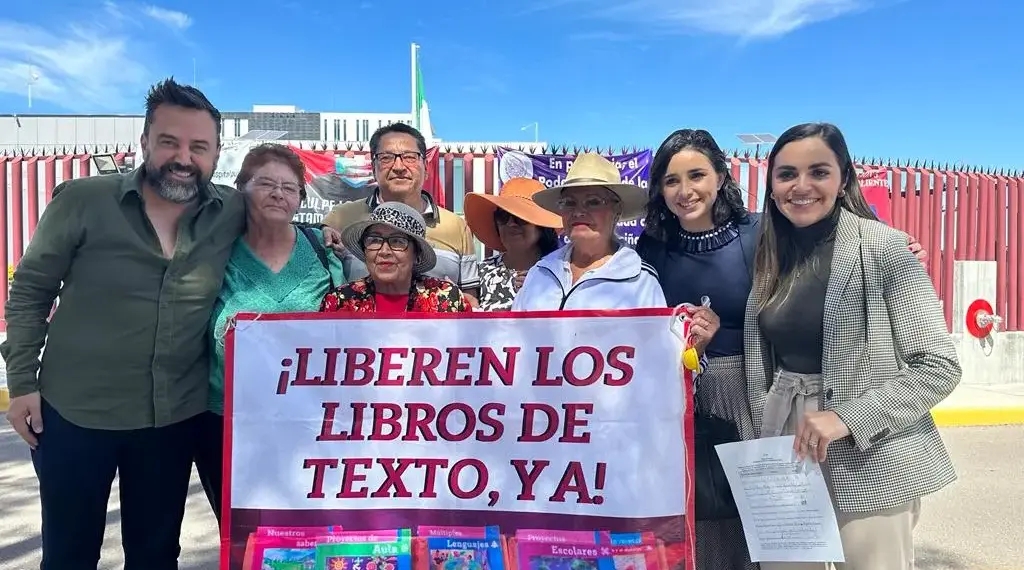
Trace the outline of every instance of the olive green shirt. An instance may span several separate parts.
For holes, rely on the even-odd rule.
[[[6,307],[7,339],[0,348],[7,365],[8,385],[12,398],[37,391],[66,420],[84,428],[118,430],[160,427],[183,421],[206,410],[209,378],[206,336],[212,308],[222,285],[227,260],[245,224],[245,203],[242,194],[227,186],[208,185],[198,201],[181,215],[173,257],[165,259],[156,233],[144,210],[140,169],[131,173],[91,177],[61,183],[55,190],[13,278]],[[57,308],[47,324],[53,301],[59,298]]]

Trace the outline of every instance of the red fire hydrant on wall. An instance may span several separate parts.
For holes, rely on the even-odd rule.
[[[969,306],[966,312],[966,328],[969,333],[976,338],[982,339],[990,335],[1001,322],[1003,319],[995,314],[991,305],[986,299],[976,299]]]

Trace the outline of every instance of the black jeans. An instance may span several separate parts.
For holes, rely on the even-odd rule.
[[[66,420],[44,400],[41,405],[44,427],[32,459],[39,483],[42,512],[42,570],[96,570],[103,542],[109,496],[115,472],[119,477],[121,533],[126,570],[178,570],[179,539],[191,472],[191,444],[195,421],[191,419],[167,427],[117,431],[82,428]]]
[[[224,416],[208,411],[197,417],[197,428],[195,432],[194,459],[200,480],[212,509],[219,523],[221,519],[223,473],[223,450]]]

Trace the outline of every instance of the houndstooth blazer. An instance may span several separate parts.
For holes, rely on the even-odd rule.
[[[851,436],[831,443],[824,466],[831,479],[835,503],[843,512],[865,512],[894,508],[941,489],[957,479],[954,468],[929,411],[950,394],[960,381],[961,370],[937,295],[922,265],[908,249],[906,235],[881,223],[863,219],[843,209],[837,227],[833,258],[824,306],[821,409],[835,411],[851,431]],[[767,289],[755,282],[746,309],[744,335],[748,393],[756,434],[760,434],[768,387],[774,372],[770,348],[759,332],[757,308]]]

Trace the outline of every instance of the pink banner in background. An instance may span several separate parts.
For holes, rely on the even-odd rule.
[[[880,220],[891,226],[891,205],[890,194],[891,186],[887,169],[877,169],[857,173],[861,190],[868,204]]]

